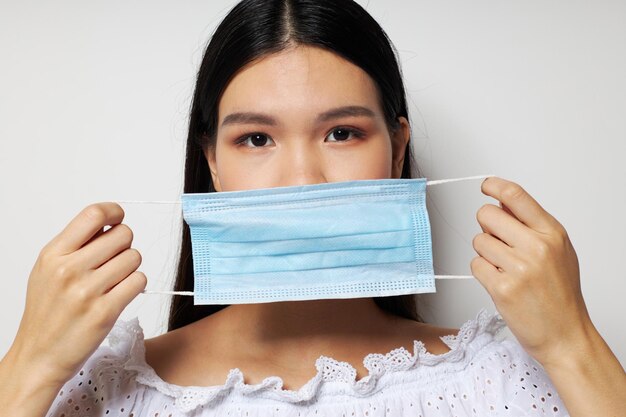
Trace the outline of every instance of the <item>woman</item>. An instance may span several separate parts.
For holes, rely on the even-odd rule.
[[[502,206],[486,205],[476,214],[483,231],[472,242],[478,254],[471,264],[472,273],[481,281],[519,343],[494,338],[505,322],[483,312],[456,330],[425,324],[416,314],[414,296],[407,296],[194,307],[190,298],[174,298],[167,333],[145,341],[137,320],[118,321],[119,314],[146,286],[146,277],[138,270],[142,256],[131,247],[132,231],[121,223],[125,212],[115,203],[96,203],[84,209],[42,250],[29,279],[26,309],[14,343],[0,365],[2,402],[12,415],[114,415],[147,416],[211,415],[463,416],[488,415],[616,415],[624,409],[625,375],[619,363],[593,326],[581,295],[577,257],[562,226],[518,185],[495,176],[482,183],[482,192],[499,200]],[[391,44],[378,24],[356,3],[345,1],[244,1],[235,6],[218,27],[207,48],[199,71],[191,113],[185,172],[185,192],[213,192],[377,178],[411,178],[410,130],[402,79]],[[175,290],[193,289],[189,230],[185,225]],[[99,346],[108,334],[111,347]]]

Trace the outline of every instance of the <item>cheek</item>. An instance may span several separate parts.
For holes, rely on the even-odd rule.
[[[222,191],[231,191],[252,189],[269,187],[276,183],[280,173],[283,169],[279,160],[272,158],[271,153],[258,153],[245,151],[238,149],[231,144],[218,144],[216,159],[216,167]]]
[[[391,174],[392,160],[392,150],[389,138],[381,137],[355,148],[350,152],[334,155],[338,160],[332,162],[331,167],[338,167],[330,169],[340,169],[347,179],[357,178],[362,179],[369,179],[390,178]]]
[[[384,176],[389,177],[391,173],[393,152],[390,139],[388,137],[384,137],[382,140],[377,142],[377,148],[372,156],[372,167],[377,169],[381,177]]]
[[[222,191],[228,191],[252,188],[247,186],[249,181],[247,172],[248,172],[242,164],[241,157],[239,157],[235,151],[227,145],[218,143],[216,155],[216,169]]]

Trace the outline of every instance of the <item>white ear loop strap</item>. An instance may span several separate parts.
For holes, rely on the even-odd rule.
[[[427,181],[426,184],[427,186],[465,180],[478,179],[486,178],[496,176],[494,175],[480,175],[476,176],[466,177],[460,178],[439,180]],[[171,295],[194,296],[194,291],[167,291],[145,290],[144,289],[143,294],[162,294]],[[117,200],[113,202],[120,203],[154,204],[180,204],[182,201],[152,201],[130,200]],[[471,279],[476,278],[472,275],[434,275],[435,279]]]

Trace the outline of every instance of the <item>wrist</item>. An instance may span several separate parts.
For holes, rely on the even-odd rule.
[[[610,349],[591,321],[581,327],[581,331],[573,338],[563,342],[552,350],[541,363],[546,371],[565,371],[579,373],[583,372],[590,367],[600,358],[612,353]]]
[[[54,372],[52,367],[47,365],[39,358],[32,358],[16,347],[12,346],[0,363],[0,380],[10,381],[11,389],[16,396],[27,396],[35,392],[46,390],[58,390],[62,387],[66,380],[63,376]]]
[[[626,375],[619,361],[610,349],[593,324],[585,326],[585,329],[580,331],[578,336],[566,342],[562,342],[560,350],[552,350],[548,359],[541,363],[558,392],[565,405],[572,416],[618,416],[626,407],[626,399],[623,394],[626,389]]]
[[[47,378],[33,366],[21,362],[15,352],[10,350],[0,362],[0,404],[2,404],[2,410],[6,415],[35,416],[45,415],[64,384],[58,380]]]

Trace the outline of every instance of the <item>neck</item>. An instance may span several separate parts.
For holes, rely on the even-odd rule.
[[[372,298],[360,298],[356,299],[332,299],[232,305],[204,319],[210,323],[212,334],[231,335],[221,339],[221,343],[232,343],[240,346],[247,346],[260,357],[269,353],[294,352],[305,355],[309,351],[314,355],[321,350],[334,349],[340,346],[345,346],[378,337],[389,335],[397,327],[392,324],[405,319],[386,312],[376,305]]]

